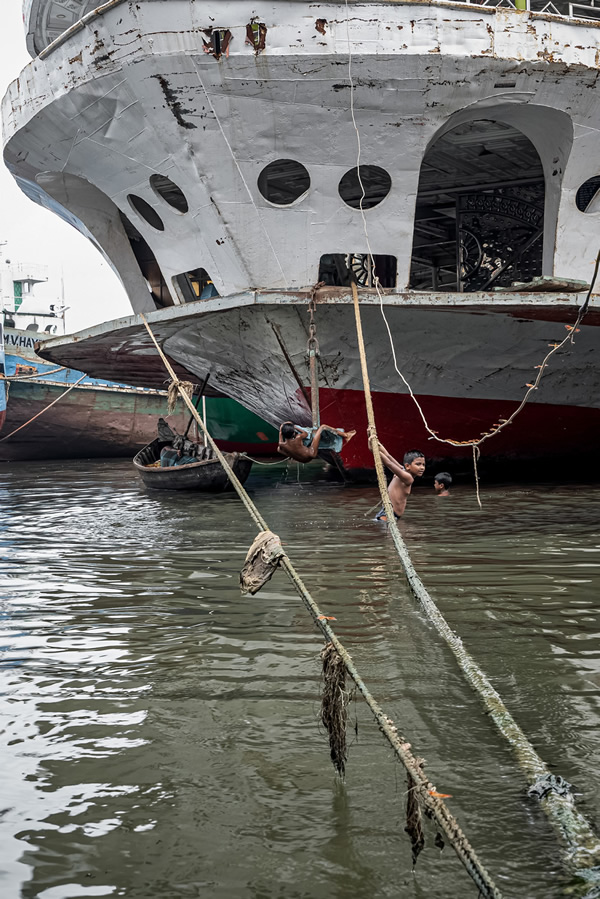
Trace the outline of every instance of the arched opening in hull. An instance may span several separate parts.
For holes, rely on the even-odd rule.
[[[531,139],[510,124],[490,119],[479,119],[462,123],[444,133],[429,146],[422,163],[416,204],[410,280],[410,289],[461,292],[484,291],[534,279],[543,274],[545,182],[542,161]]]

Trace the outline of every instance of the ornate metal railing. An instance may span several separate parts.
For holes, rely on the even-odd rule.
[[[57,5],[48,0],[23,0],[23,16],[27,31],[27,47],[32,56],[39,54],[43,56],[91,19],[125,0],[69,0],[69,4],[60,4],[62,12],[56,13]],[[569,2],[569,0],[437,0],[437,2],[448,3],[460,2],[469,5],[492,8],[504,8],[527,11],[540,14],[550,14],[573,20],[600,21],[600,0],[587,0],[587,2]],[[350,5],[364,0],[349,0]]]
[[[588,0],[588,2],[576,3],[568,2],[568,0],[458,0],[469,5],[487,7],[504,8],[557,15],[562,17],[595,21],[600,21],[600,0]],[[442,2],[452,2],[452,0],[442,0]]]

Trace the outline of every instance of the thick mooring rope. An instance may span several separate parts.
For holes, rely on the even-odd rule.
[[[458,823],[436,791],[421,767],[422,760],[416,758],[410,751],[410,745],[399,733],[391,718],[386,715],[370,693],[355,667],[351,657],[337,637],[292,564],[288,556],[284,554],[281,559],[281,564],[327,643],[333,644],[360,692],[397,757],[405,767],[416,795],[446,835],[463,865],[485,899],[502,899],[502,895],[477,856]],[[259,530],[269,530],[268,526],[257,508],[210,435],[200,414],[185,391],[179,388],[180,383],[173,369],[158,343],[145,317],[142,313],[141,318],[168,372],[180,391],[180,395],[201,428],[205,438],[219,460],[230,481]]]
[[[600,864],[600,841],[586,820],[578,811],[572,794],[561,778],[561,791],[553,788],[550,772],[514,719],[483,671],[464,647],[462,641],[449,626],[417,574],[396,522],[392,506],[388,495],[386,478],[377,438],[357,287],[352,281],[356,326],[367,414],[369,443],[373,454],[380,493],[393,541],[404,570],[410,588],[428,617],[453,652],[469,683],[482,698],[491,717],[500,731],[512,746],[520,766],[532,788],[541,786],[541,804],[552,825],[567,844],[569,863],[576,868],[591,868]],[[551,785],[546,792],[543,788],[545,784]]]

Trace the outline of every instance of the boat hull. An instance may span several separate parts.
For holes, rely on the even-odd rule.
[[[233,490],[232,485],[219,459],[204,460],[183,465],[164,467],[147,467],[159,459],[161,447],[168,445],[156,439],[140,451],[133,460],[133,465],[147,488],[155,490],[192,490],[204,492],[218,493]],[[224,457],[242,485],[246,481],[252,467],[252,461],[238,453],[226,453]]]
[[[0,383],[0,461],[26,461],[47,459],[120,457],[131,456],[155,436],[158,417],[167,417],[167,397],[164,390],[138,388],[89,377],[67,393],[67,389],[82,377],[82,372],[71,367],[58,372],[37,355],[33,346],[42,335],[13,329],[6,331],[6,347],[5,366],[9,381]],[[254,455],[270,454],[276,450],[277,432],[264,421],[229,398],[209,396],[206,400],[207,419],[221,448],[230,452],[249,452]],[[189,421],[189,414],[179,402],[176,410],[167,420],[176,431],[183,433]],[[6,411],[2,408],[6,382],[10,385]],[[40,378],[31,378],[38,372]]]
[[[539,296],[477,296],[474,301],[427,297],[427,306],[413,295],[386,295],[383,310],[390,327],[391,342],[377,297],[362,290],[361,312],[379,436],[391,453],[399,455],[411,445],[422,448],[435,465],[473,457],[471,447],[457,447],[430,438],[417,403],[431,429],[441,438],[465,441],[478,438],[517,409],[551,346],[561,341],[576,316],[580,298],[553,300]],[[212,383],[275,426],[290,419],[301,425],[310,425],[310,375],[306,344],[307,296],[272,292],[256,293],[189,304],[184,310],[166,310],[147,317],[169,356],[191,370],[210,370]],[[596,299],[574,340],[554,355],[540,385],[514,423],[482,443],[483,462],[518,469],[524,464],[545,460],[553,465],[567,453],[591,460],[600,448],[600,311]],[[356,435],[340,454],[346,470],[358,473],[373,466],[368,443],[360,361],[351,297],[341,289],[319,291],[315,315],[319,344],[319,386],[321,421],[331,426],[358,430]],[[163,375],[150,342],[144,343],[143,326],[133,317],[116,326],[103,325],[67,344],[57,338],[45,344],[41,354],[55,361],[85,358],[91,371],[120,378],[125,373],[136,383],[151,384]],[[392,340],[399,369],[414,392],[414,400],[394,363]],[[106,354],[106,345],[120,344],[119,356]]]
[[[130,455],[146,443],[156,431],[158,418],[167,414],[166,397],[121,389],[76,387],[47,412],[43,411],[66,392],[65,385],[12,382],[10,388],[6,417],[2,437],[7,435],[35,417],[39,417],[0,445],[0,461],[23,461],[49,459],[122,457]],[[175,429],[183,429],[188,417],[179,411],[168,420]]]

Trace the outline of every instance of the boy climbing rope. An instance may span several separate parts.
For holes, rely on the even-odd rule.
[[[295,425],[289,421],[284,423],[280,426],[279,435],[278,453],[303,463],[309,462],[317,457],[320,442],[324,431],[329,431],[342,437],[345,444],[354,436],[355,431],[345,432],[341,429],[331,427],[323,424],[315,431],[309,445],[305,445],[304,441],[310,438],[310,431]]]
[[[393,477],[388,486],[388,494],[396,519],[400,518],[405,510],[407,499],[410,493],[415,478],[423,475],[426,464],[424,454],[419,450],[412,450],[404,453],[403,465],[393,458],[381,444],[379,444],[382,460],[389,470],[393,472]],[[381,521],[387,521],[386,511],[382,508],[375,518]]]

